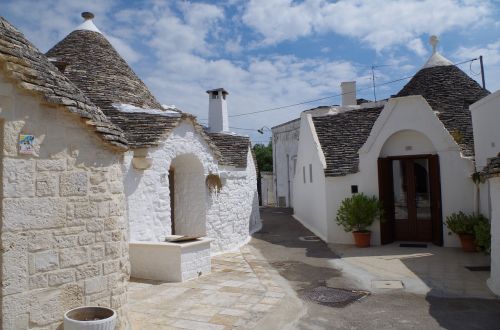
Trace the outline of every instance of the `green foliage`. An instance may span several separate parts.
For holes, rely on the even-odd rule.
[[[360,193],[347,198],[343,200],[337,214],[336,220],[337,224],[342,226],[346,232],[357,231],[362,231],[366,232],[368,227],[374,222],[375,218],[382,216],[382,206],[378,199],[374,196],[370,197]]]
[[[273,162],[272,145],[271,140],[266,147],[264,144],[258,144],[254,145],[253,150],[255,154],[259,171],[268,171],[272,172],[273,170]]]
[[[474,226],[475,242],[478,247],[487,254],[491,253],[491,227],[490,223],[488,219],[481,215],[480,214],[478,221]]]
[[[449,215],[446,219],[446,226],[450,229],[449,235],[452,232],[456,234],[470,234],[474,235],[474,227],[480,220],[485,218],[481,215],[476,216],[472,214],[470,215],[464,213],[460,211],[460,212]]]

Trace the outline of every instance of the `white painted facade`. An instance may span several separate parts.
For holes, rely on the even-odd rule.
[[[293,197],[294,213],[294,217],[310,230],[327,242],[328,224],[325,188],[326,190],[326,181],[323,170],[326,166],[325,159],[313,123],[311,114],[303,114],[301,118],[300,133],[300,137],[298,145],[297,170],[294,179],[294,185],[295,189]]]
[[[275,200],[273,172],[260,172],[261,178],[261,192],[262,206],[275,206],[276,204]]]
[[[488,179],[489,183],[491,203],[492,207],[490,216],[491,226],[491,270],[490,277],[487,283],[492,292],[493,292],[500,297],[500,207],[499,203],[500,199],[500,176],[496,176]]]
[[[277,206],[284,207],[293,207],[293,194],[294,177],[297,170],[297,153],[299,137],[300,119],[297,119],[272,128],[272,140],[273,162],[274,196]]]
[[[125,192],[127,197],[131,235],[131,242],[163,242],[166,236],[171,234],[171,214],[168,170],[173,166],[175,170],[175,222],[176,234],[193,235],[206,235],[212,239],[212,252],[225,251],[239,247],[247,241],[250,233],[260,226],[256,185],[256,171],[250,149],[248,153],[246,170],[232,167],[219,165],[206,141],[195,129],[190,120],[184,120],[156,147],[148,149],[146,157],[152,160],[151,168],[139,170],[132,166],[133,153],[128,153],[125,158]],[[220,175],[224,188],[219,192],[210,192],[205,184],[205,178],[210,173]]]
[[[98,136],[89,129],[78,115],[72,114],[64,107],[51,107],[41,104],[39,96],[19,90],[0,74],[0,129],[2,191],[0,208],[2,219],[1,237],[2,245],[2,308],[1,329],[55,329],[60,328],[65,310],[86,305],[103,305],[117,310],[120,325],[125,327],[126,321],[122,309],[127,300],[126,286],[130,272],[128,253],[128,226],[122,175],[123,154],[109,149]],[[31,155],[18,154],[19,134],[30,134],[35,136],[35,152]]]
[[[451,213],[461,211],[472,213],[474,209],[474,195],[475,187],[470,177],[474,170],[473,160],[461,156],[460,149],[428,104],[420,95],[390,99],[375,123],[368,139],[359,152],[359,172],[339,177],[325,177],[323,171],[326,165],[314,128],[311,117],[306,115],[302,117],[297,166],[298,170],[295,179],[294,210],[296,218],[317,235],[332,243],[353,243],[352,235],[336,224],[335,220],[336,214],[342,200],[351,195],[351,185],[357,185],[360,192],[370,195],[379,196],[377,159],[384,156],[403,155],[438,154],[440,163],[442,207],[443,220]],[[456,235],[447,236],[447,228],[443,227],[444,246],[460,246]],[[380,244],[380,223],[375,223],[372,227],[372,244]],[[315,181],[309,183],[307,167],[311,163]],[[306,184],[303,183],[303,176],[301,172],[305,166],[306,172]]]

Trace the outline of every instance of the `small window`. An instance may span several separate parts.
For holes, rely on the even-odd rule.
[[[358,193],[358,186],[356,185],[351,185],[351,193],[354,194]]]
[[[312,164],[309,164],[309,171],[310,181],[312,184],[313,180],[313,175],[312,168]]]
[[[303,166],[303,179],[304,185],[306,182],[306,177],[305,170],[305,166]]]

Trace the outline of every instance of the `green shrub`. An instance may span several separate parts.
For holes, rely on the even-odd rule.
[[[374,221],[376,217],[382,216],[382,206],[378,199],[374,196],[370,197],[360,193],[347,198],[343,200],[337,214],[336,220],[337,224],[342,226],[346,232],[357,231],[368,231],[367,229]]]
[[[446,225],[451,232],[448,233],[450,236],[452,232],[456,234],[469,234],[474,235],[474,226],[478,221],[478,217],[472,215],[468,215],[460,211],[460,212],[449,215],[446,219]]]
[[[491,231],[490,223],[488,219],[481,215],[480,214],[478,222],[474,226],[475,242],[482,252],[483,251],[488,254],[491,252],[491,236],[490,229]]]

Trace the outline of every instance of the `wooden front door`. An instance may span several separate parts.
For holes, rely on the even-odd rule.
[[[386,222],[381,225],[381,236],[383,244],[395,241],[431,241],[438,245],[442,245],[442,225],[440,203],[439,163],[436,155],[426,155],[422,156],[392,157],[379,160],[379,179],[380,197],[384,206]]]

